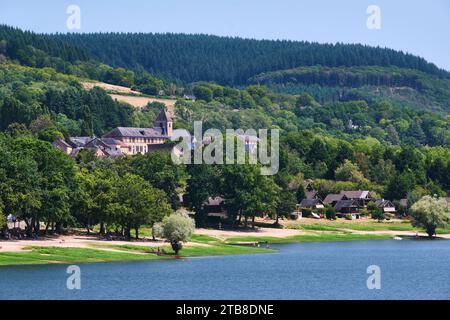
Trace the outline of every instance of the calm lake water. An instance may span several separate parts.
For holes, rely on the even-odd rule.
[[[81,264],[81,290],[68,290],[66,286],[66,266],[61,265],[0,267],[0,299],[450,299],[450,241],[415,241],[411,240],[393,241],[376,241],[321,243],[302,243],[278,245],[279,252],[271,254],[243,255],[191,258],[182,260],[117,263]],[[368,265],[378,265],[381,269],[381,290],[367,290],[366,281],[369,276],[366,272]]]

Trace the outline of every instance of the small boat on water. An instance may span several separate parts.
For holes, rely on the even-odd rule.
[[[402,240],[402,238],[397,236],[396,236],[392,239],[397,240]]]

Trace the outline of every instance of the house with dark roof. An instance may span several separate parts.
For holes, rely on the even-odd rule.
[[[63,151],[67,154],[69,155],[71,154],[73,149],[74,149],[72,145],[71,145],[62,139],[58,139],[52,143],[53,146]]]
[[[349,214],[351,214],[353,218],[354,219],[358,219],[360,218],[359,207],[358,203],[356,200],[348,199],[346,200],[341,200],[337,201],[335,205],[333,207],[336,211],[336,215],[339,217],[343,217]]]
[[[381,199],[379,199],[374,202],[377,207],[383,210],[384,211],[382,212],[395,214],[396,210],[396,209],[393,203],[389,200]]]
[[[158,115],[154,123],[155,127],[151,128],[121,127],[117,127],[106,134],[101,138],[106,139],[113,139],[120,142],[120,148],[123,153],[127,155],[145,154],[151,150],[153,145],[159,145],[169,141],[173,133],[173,119],[169,112],[165,109],[162,109]]]
[[[320,199],[303,199],[299,205],[299,208],[304,209],[304,208],[313,209],[320,209],[324,208],[324,204],[323,203]]]
[[[307,181],[304,182],[304,187],[306,190],[306,191],[310,192],[314,190],[312,183],[313,182]]]
[[[228,214],[224,207],[225,202],[223,198],[221,197],[208,197],[207,201],[204,203],[203,208],[208,217],[217,217],[223,219],[224,219],[228,218]]]
[[[173,146],[156,147],[164,144],[169,141],[173,133],[173,118],[167,110],[163,108],[158,115],[154,123],[155,127],[151,128],[118,127],[105,134],[102,138],[92,137],[71,137],[66,141],[59,139],[52,144],[75,158],[82,149],[86,149],[95,152],[97,157],[102,157],[117,158],[126,155],[145,154],[150,151],[164,149],[171,149]]]
[[[118,145],[109,141],[105,141],[102,139],[94,137],[95,138],[83,137],[73,137],[66,141],[59,139],[53,142],[53,146],[63,151],[67,154],[74,158],[78,156],[79,152],[84,149],[94,153],[97,158],[105,157],[116,158],[124,155],[123,154]]]
[[[93,137],[83,136],[81,137],[70,137],[67,142],[73,146],[75,148],[83,148],[87,143],[93,139]]]
[[[315,191],[309,191],[305,192],[306,199],[320,199],[320,197],[319,197],[317,192]]]
[[[340,194],[344,195],[347,199],[351,199],[357,201],[359,206],[362,207],[366,207],[368,203],[372,200],[372,197],[369,191],[363,190],[352,190],[350,191],[341,191]]]
[[[343,200],[348,200],[348,198],[343,194],[328,194],[323,201],[323,203],[329,205],[334,206],[338,201]]]

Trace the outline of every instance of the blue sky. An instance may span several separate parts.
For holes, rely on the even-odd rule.
[[[0,22],[39,32],[68,32],[66,21],[68,17],[66,10],[69,5],[74,4],[81,8],[81,28],[79,32],[113,31],[134,32],[170,32],[201,33],[261,39],[284,39],[329,42],[360,43],[391,48],[405,51],[421,56],[443,68],[450,70],[450,0],[314,0],[141,0],[42,0],[38,1],[20,0],[0,0]],[[381,30],[369,30],[365,24],[369,15],[366,10],[369,5],[378,5],[381,11]]]

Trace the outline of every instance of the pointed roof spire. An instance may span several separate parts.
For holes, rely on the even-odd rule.
[[[165,122],[170,121],[172,121],[172,117],[171,115],[166,108],[165,108],[161,110],[157,117],[155,121],[157,122],[161,121]]]

